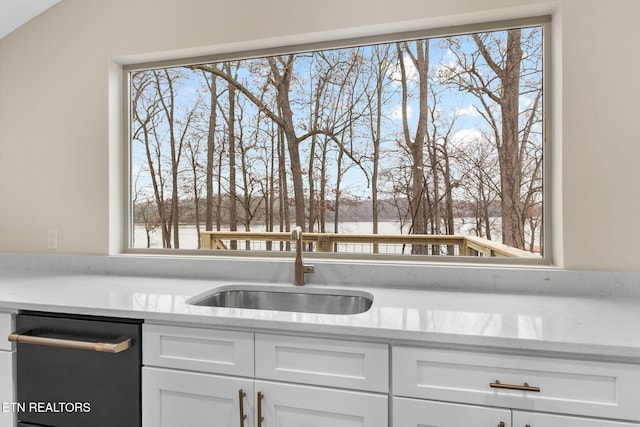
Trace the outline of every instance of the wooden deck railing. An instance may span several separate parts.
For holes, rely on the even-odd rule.
[[[460,256],[515,257],[540,257],[537,254],[515,248],[483,238],[473,236],[451,235],[374,234],[324,233],[303,233],[303,243],[312,243],[311,247],[317,252],[335,252],[337,248],[352,244],[391,245],[409,247],[408,251],[410,254],[410,245],[424,245],[432,248],[443,248],[443,253],[451,253],[448,249],[453,248],[452,254]],[[239,248],[246,242],[272,242],[271,246],[275,250],[274,242],[290,242],[292,233],[286,232],[205,231],[200,233],[200,249],[227,250],[229,245],[225,242],[236,241]]]

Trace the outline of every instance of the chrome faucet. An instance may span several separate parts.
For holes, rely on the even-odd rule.
[[[300,226],[296,226],[292,231],[291,236],[291,241],[296,241],[296,255],[294,265],[294,285],[305,285],[304,274],[307,273],[312,273],[314,269],[313,265],[305,265],[303,261],[302,252],[303,241],[302,236],[302,229]]]

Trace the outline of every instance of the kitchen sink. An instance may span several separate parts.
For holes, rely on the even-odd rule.
[[[365,292],[339,289],[326,289],[314,288],[310,289],[292,288],[280,286],[264,286],[236,285],[216,288],[202,294],[189,298],[186,302],[190,305],[264,310],[345,315],[363,313],[370,309],[373,302],[373,296]]]

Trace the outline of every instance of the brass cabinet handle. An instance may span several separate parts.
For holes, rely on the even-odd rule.
[[[119,353],[128,349],[131,347],[131,339],[123,337],[118,338],[112,342],[102,343],[104,342],[91,342],[63,339],[41,337],[31,335],[32,330],[20,330],[9,334],[8,339],[10,342],[29,344],[67,348],[69,349],[84,350],[109,353]]]
[[[261,402],[264,397],[264,395],[262,392],[258,392],[257,395],[258,402],[257,403],[257,427],[262,427],[262,422],[264,421],[264,417],[262,415],[262,406]]]
[[[505,423],[504,422],[500,422],[498,426],[499,427],[505,427]]]
[[[540,387],[536,387],[532,386],[525,382],[523,385],[503,384],[498,380],[494,380],[496,382],[490,383],[490,388],[494,388],[525,391],[535,392],[539,392],[541,391]]]
[[[244,427],[245,420],[247,416],[244,412],[244,407],[243,400],[246,395],[246,394],[241,388],[239,391],[239,402],[240,422],[240,427]]]

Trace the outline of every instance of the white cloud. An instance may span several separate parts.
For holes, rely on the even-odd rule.
[[[419,73],[411,59],[408,55],[405,55],[403,59],[404,59],[404,67],[406,75],[408,81],[419,82]],[[388,69],[388,77],[392,80],[399,83],[402,79],[402,75],[399,62]]]
[[[485,139],[486,137],[480,130],[471,128],[472,129],[463,129],[456,132],[451,136],[451,143],[461,148],[463,148],[476,143]]]
[[[449,51],[443,56],[438,64],[434,68],[434,80],[438,83],[444,84],[449,83],[452,79],[455,80],[460,77],[456,76],[464,75],[465,71],[458,61],[458,60],[451,50],[447,50]]]
[[[477,109],[473,105],[469,105],[468,107],[457,109],[459,108],[455,108],[453,112],[455,116],[469,116],[471,117],[480,115]]]
[[[442,63],[446,63],[453,64],[457,63],[457,56],[449,47],[443,56],[442,55],[441,61]]]
[[[402,105],[398,105],[392,110],[391,114],[391,118],[394,120],[402,120]],[[407,118],[411,120],[412,114],[412,109],[411,105],[407,105]]]

